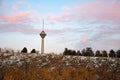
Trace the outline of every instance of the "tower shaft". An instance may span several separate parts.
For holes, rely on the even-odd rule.
[[[44,38],[42,38],[41,41],[41,54],[44,54]]]

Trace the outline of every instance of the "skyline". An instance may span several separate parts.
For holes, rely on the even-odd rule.
[[[42,20],[44,19],[45,23],[44,25],[45,31],[47,35],[45,39],[45,53],[55,52],[60,53],[64,52],[64,48],[68,48],[77,50],[81,50],[84,48],[88,47],[92,47],[93,50],[108,50],[112,49],[116,50],[120,49],[120,1],[118,0],[60,0],[59,2],[55,0],[48,1],[48,0],[19,0],[10,0],[12,1],[6,0],[1,0],[0,3],[0,10],[1,8],[0,15],[0,48],[9,48],[21,50],[24,48],[22,47],[27,47],[29,51],[29,52],[34,48],[40,51],[41,45],[41,38],[39,35],[42,30]]]

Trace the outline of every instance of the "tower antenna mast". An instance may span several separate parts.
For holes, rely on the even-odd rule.
[[[43,25],[42,29],[44,30],[44,18],[43,21]]]

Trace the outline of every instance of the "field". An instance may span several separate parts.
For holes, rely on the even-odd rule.
[[[0,80],[119,80],[120,78],[120,58],[115,58],[97,57],[93,57],[75,56],[65,56],[61,54],[57,55],[58,54],[43,54],[43,55],[32,53],[18,53],[10,54],[6,53],[2,54],[1,52],[0,59]]]

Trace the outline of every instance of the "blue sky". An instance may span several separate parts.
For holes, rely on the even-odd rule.
[[[117,0],[59,0],[61,1],[53,0],[49,0],[51,1],[45,0],[1,0],[0,3],[0,10],[1,8],[0,15],[0,47],[3,48],[9,48],[17,50],[21,50],[23,47],[27,47],[29,52],[30,51],[34,48],[40,51],[41,43],[41,39],[39,33],[41,32],[42,26],[42,21],[44,17],[45,25],[45,31],[47,35],[45,38],[45,52],[47,53],[52,52],[59,53],[63,52],[66,47],[71,49],[80,50],[87,47],[91,47],[95,50],[99,49],[100,50],[106,49],[107,50],[114,49],[116,50],[120,48],[120,2]]]

